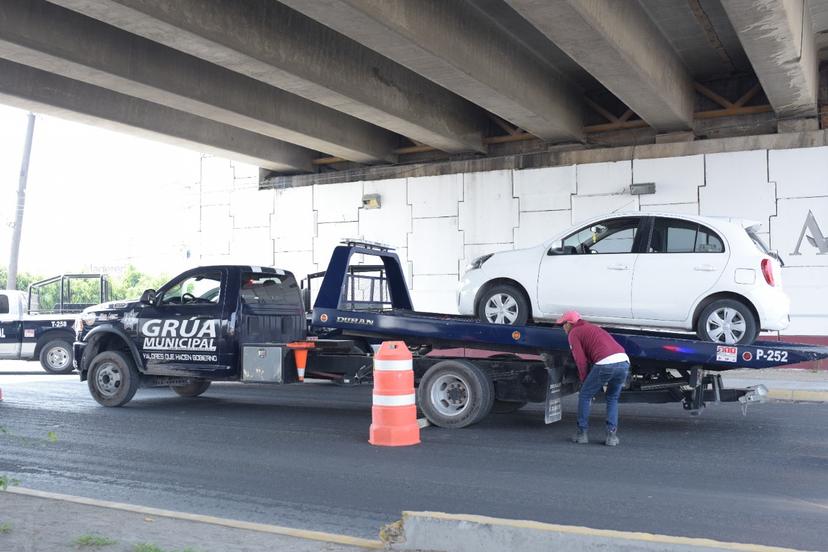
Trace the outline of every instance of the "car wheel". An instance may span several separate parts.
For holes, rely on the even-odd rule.
[[[64,339],[55,339],[46,343],[41,350],[39,357],[40,362],[45,371],[54,374],[66,374],[70,373],[74,370],[73,361],[72,345]]]
[[[482,321],[494,324],[517,325],[524,325],[528,322],[529,304],[522,291],[512,284],[499,284],[488,289],[481,299],[478,305],[478,318]]]
[[[140,375],[134,365],[133,361],[125,354],[119,351],[105,351],[94,357],[91,362],[88,374],[88,385],[91,395],[99,404],[109,407],[119,407],[129,402],[135,394],[140,384]]]
[[[211,384],[211,381],[207,380],[195,380],[188,384],[177,386],[171,386],[172,389],[179,395],[183,397],[196,397],[207,391]]]
[[[494,400],[494,388],[492,380],[479,368],[470,362],[463,360],[446,360],[433,365],[424,375],[417,390],[417,402],[425,417],[434,425],[445,428],[461,428],[478,422],[487,416],[491,411]]]
[[[700,339],[725,344],[736,344],[747,345],[752,343],[758,335],[758,324],[750,308],[738,301],[730,299],[716,300],[702,311],[697,324],[697,334]]]

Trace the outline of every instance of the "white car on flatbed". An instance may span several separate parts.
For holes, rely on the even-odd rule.
[[[761,225],[755,222],[724,218],[635,212],[607,215],[586,221],[535,247],[485,255],[474,260],[461,280],[458,293],[458,311],[491,323],[521,325],[529,320],[544,321],[553,320],[567,310],[577,310],[588,320],[609,325],[664,330],[695,331],[700,339],[730,344],[750,344],[762,330],[782,330],[789,325],[789,299],[782,289],[780,258],[763,243],[757,232]]]

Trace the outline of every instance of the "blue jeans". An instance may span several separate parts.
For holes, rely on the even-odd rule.
[[[616,431],[618,423],[618,402],[621,391],[626,379],[629,368],[629,362],[624,362],[601,365],[593,365],[583,383],[579,393],[578,414],[578,428],[586,431],[588,427],[591,404],[592,400],[605,384],[606,386],[607,430]]]

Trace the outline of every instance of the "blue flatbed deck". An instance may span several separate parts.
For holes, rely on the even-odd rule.
[[[538,324],[511,326],[489,324],[470,317],[418,312],[414,311],[398,256],[390,249],[352,242],[335,248],[313,309],[311,326],[321,330],[337,330],[343,334],[381,339],[403,339],[411,345],[427,344],[442,347],[460,347],[486,349],[518,353],[569,353],[569,346],[566,334],[560,327]],[[757,341],[750,345],[729,345],[702,341],[667,333],[609,330],[630,355],[632,366],[645,369],[697,368],[719,371],[741,368],[772,368],[828,358],[828,347],[772,341]],[[349,265],[353,254],[377,257],[382,263],[389,297],[385,310],[365,310],[353,308],[353,303],[346,301],[349,283]]]

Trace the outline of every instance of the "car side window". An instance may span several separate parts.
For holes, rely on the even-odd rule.
[[[561,251],[570,254],[596,254],[629,253],[633,252],[640,219],[636,217],[627,217],[597,222],[579,230],[563,239]]]
[[[723,243],[720,237],[710,229],[691,221],[666,218],[655,218],[647,252],[652,253],[718,253],[724,251]]]
[[[222,275],[220,271],[206,271],[202,273],[191,274],[181,279],[159,295],[158,305],[203,305],[218,304],[220,300],[220,295]]]

